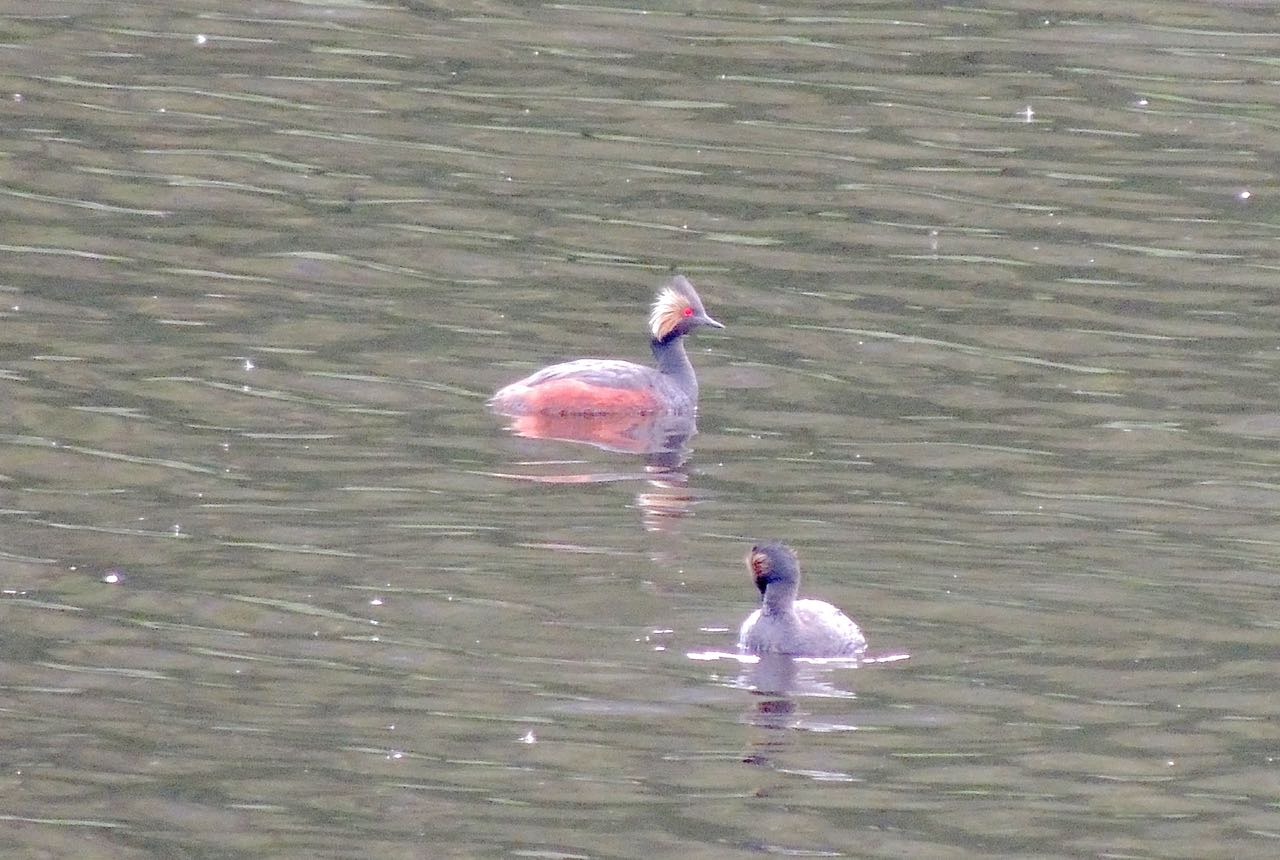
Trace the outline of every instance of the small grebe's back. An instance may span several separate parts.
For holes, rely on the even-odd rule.
[[[649,323],[650,342],[656,368],[616,359],[581,359],[549,366],[499,390],[488,403],[497,413],[514,416],[536,414],[559,415],[581,415],[690,413],[697,408],[698,384],[683,344],[684,336],[703,326],[724,328],[708,315],[690,281],[676,274],[660,290],[651,311]]]

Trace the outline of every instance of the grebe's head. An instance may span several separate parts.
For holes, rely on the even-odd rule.
[[[691,283],[682,275],[674,275],[660,290],[651,311],[649,322],[651,336],[654,341],[664,343],[689,333],[701,326],[724,328],[722,324],[713,319],[708,315]]]
[[[746,563],[761,594],[765,594],[769,585],[776,583],[785,583],[794,588],[798,586],[800,575],[798,560],[795,552],[788,546],[780,542],[771,542],[753,546],[746,558]]]

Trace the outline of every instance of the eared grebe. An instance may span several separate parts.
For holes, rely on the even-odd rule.
[[[740,629],[738,645],[740,651],[755,654],[779,654],[803,657],[833,657],[858,656],[865,650],[866,640],[857,625],[835,606],[819,600],[796,598],[801,575],[796,553],[780,541],[754,546],[746,558],[746,563],[762,596],[762,605],[744,621]]]
[[[535,415],[690,414],[697,408],[698,384],[683,343],[684,336],[703,326],[724,328],[707,314],[692,284],[683,276],[675,275],[660,290],[650,313],[649,328],[656,369],[621,360],[582,359],[549,366],[499,390],[489,402],[494,411],[508,416]]]

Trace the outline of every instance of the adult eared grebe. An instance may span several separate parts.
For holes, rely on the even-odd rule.
[[[866,649],[866,640],[857,625],[835,606],[819,600],[796,598],[801,577],[799,565],[795,552],[783,543],[772,542],[752,547],[746,558],[746,563],[762,596],[761,606],[746,619],[740,628],[738,646],[740,651],[753,654],[778,654],[801,657],[840,657],[860,655]]]
[[[552,365],[499,390],[489,402],[492,410],[508,416],[534,415],[690,414],[697,408],[698,384],[683,343],[684,336],[703,326],[725,327],[707,314],[698,295],[687,278],[676,274],[660,289],[649,317],[649,331],[656,368],[615,359],[583,359]]]

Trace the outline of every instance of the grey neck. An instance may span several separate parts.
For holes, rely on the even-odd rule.
[[[798,583],[794,581],[776,581],[768,584],[762,602],[763,614],[771,616],[779,616],[788,614],[793,610],[793,606],[798,590]]]
[[[651,340],[651,348],[659,371],[672,379],[684,389],[692,393],[697,394],[697,383],[693,368],[686,353],[682,337],[676,336],[665,341]]]

